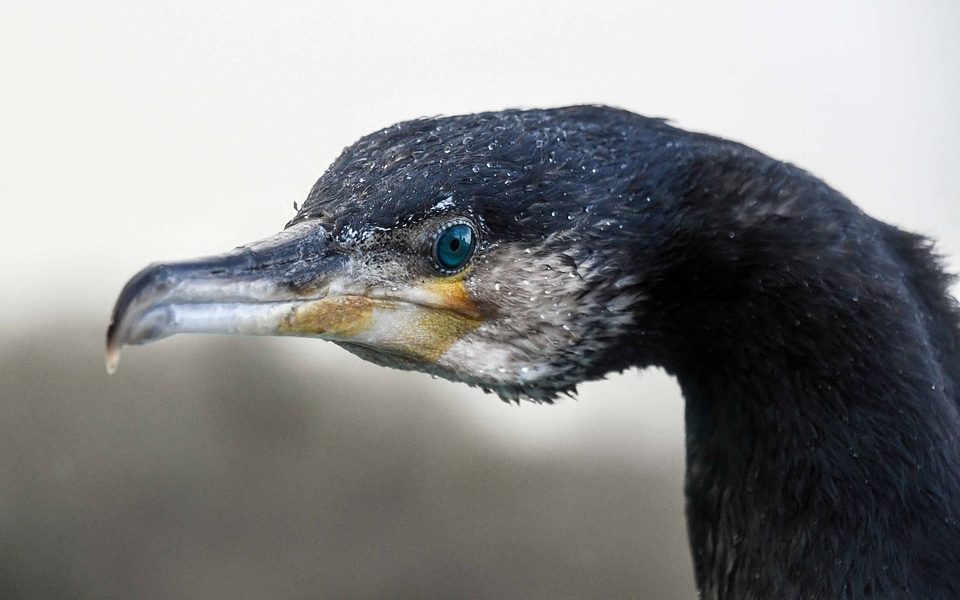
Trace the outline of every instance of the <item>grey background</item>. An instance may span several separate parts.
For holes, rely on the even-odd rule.
[[[694,597],[682,518],[683,404],[675,384],[660,372],[630,373],[582,386],[580,399],[555,406],[510,406],[463,386],[367,365],[328,344],[307,340],[185,337],[126,351],[115,377],[103,373],[102,339],[112,303],[126,279],[148,262],[217,253],[278,231],[341,148],[374,129],[415,116],[591,102],[612,104],[750,144],[820,175],[874,216],[935,237],[954,268],[960,255],[960,110],[960,6],[953,2],[700,2],[494,2],[464,5],[353,2],[336,8],[308,2],[34,2],[0,7],[0,484],[0,597],[275,598]]]

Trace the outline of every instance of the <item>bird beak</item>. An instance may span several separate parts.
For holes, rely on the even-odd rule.
[[[360,346],[419,362],[433,362],[458,338],[481,322],[460,281],[449,281],[411,286],[366,284],[351,266],[351,259],[317,222],[306,221],[294,225],[276,235],[218,256],[180,262],[152,264],[141,271],[126,284],[117,300],[107,332],[106,357],[107,372],[115,372],[123,346],[149,343],[180,333],[207,333],[241,335],[282,335],[316,337],[351,346]]]

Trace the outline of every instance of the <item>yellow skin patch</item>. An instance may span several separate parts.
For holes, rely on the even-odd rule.
[[[377,298],[355,295],[330,296],[296,306],[286,320],[279,325],[278,333],[288,335],[315,336],[332,341],[351,342],[399,354],[425,362],[435,362],[447,349],[468,332],[482,323],[478,310],[469,297],[461,278],[428,282],[412,291],[413,301]]]
[[[421,287],[428,294],[437,298],[440,305],[454,312],[476,319],[480,319],[480,313],[478,308],[470,297],[463,283],[466,271],[453,277],[425,282]]]
[[[360,296],[336,296],[306,303],[296,307],[286,322],[280,324],[279,333],[287,334],[314,335],[336,339],[348,339],[364,332],[370,328],[374,308],[388,308],[391,303],[383,300],[376,300]]]

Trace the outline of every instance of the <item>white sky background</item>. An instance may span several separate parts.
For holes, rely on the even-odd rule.
[[[218,253],[280,230],[317,177],[344,147],[365,133],[408,118],[516,107],[545,107],[579,103],[611,104],[743,142],[814,172],[879,218],[938,238],[954,266],[960,263],[960,4],[953,0],[925,2],[811,1],[793,3],[688,1],[415,3],[223,2],[164,1],[160,2],[20,2],[0,10],[0,330],[37,328],[63,314],[107,321],[114,299],[127,278],[149,262]],[[642,449],[652,461],[661,442],[674,451],[682,442],[682,405],[664,376],[628,376],[582,388],[581,401],[550,408],[503,406],[490,396],[463,403],[497,434],[554,451],[572,437],[602,434],[621,453]],[[379,376],[334,346],[303,339],[267,343]],[[148,360],[162,345],[127,351],[123,360]],[[481,393],[436,381],[459,398]],[[91,365],[102,369],[102,357],[91,357]]]

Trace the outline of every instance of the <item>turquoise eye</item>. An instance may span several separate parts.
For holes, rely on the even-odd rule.
[[[442,271],[449,273],[461,270],[466,264],[472,255],[476,239],[474,230],[468,223],[457,222],[446,226],[438,232],[434,245],[433,254],[436,265]]]

